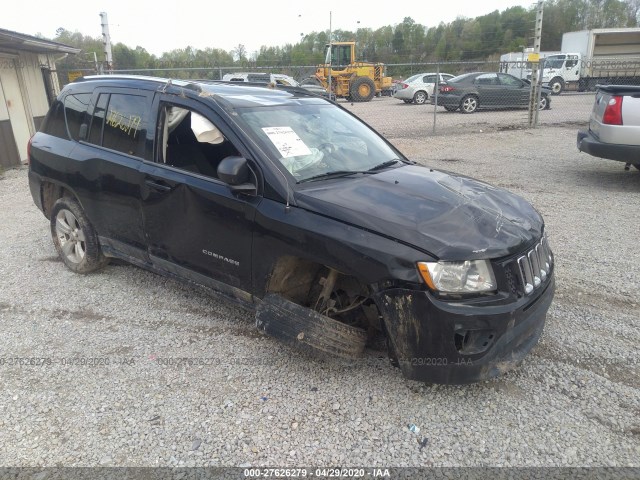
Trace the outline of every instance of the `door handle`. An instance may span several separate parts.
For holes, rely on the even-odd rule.
[[[151,180],[148,179],[144,181],[146,185],[155,190],[161,192],[168,192],[172,190],[172,187],[168,185],[163,182],[158,182]]]

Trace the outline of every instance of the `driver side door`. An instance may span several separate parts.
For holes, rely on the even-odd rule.
[[[236,193],[217,176],[217,166],[225,157],[247,155],[239,139],[218,115],[210,108],[190,99],[181,99],[161,94],[154,103],[157,122],[154,160],[143,164],[142,205],[144,226],[150,260],[156,267],[209,286],[230,296],[250,301],[251,279],[251,252],[254,217],[262,197],[258,194]],[[250,163],[253,174],[252,181],[258,185],[259,173],[256,164]],[[218,131],[202,130],[203,118]]]

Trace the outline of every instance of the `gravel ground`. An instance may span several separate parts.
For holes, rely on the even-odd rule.
[[[383,107],[377,112],[369,107],[361,114],[411,158],[432,166],[467,174],[511,190],[530,200],[544,214],[556,258],[557,292],[542,340],[519,369],[494,380],[467,386],[432,386],[405,380],[380,352],[370,351],[352,367],[308,357],[256,332],[252,314],[195,289],[130,266],[116,264],[88,277],[71,273],[56,257],[45,218],[33,204],[27,186],[27,169],[10,170],[0,177],[0,340],[2,388],[0,398],[0,465],[9,466],[301,466],[640,466],[640,338],[638,216],[630,207],[640,203],[640,171],[625,172],[620,164],[577,153],[574,127],[437,136],[406,136]],[[207,365],[174,364],[181,358],[195,359]],[[17,359],[31,358],[36,365],[15,365]]]

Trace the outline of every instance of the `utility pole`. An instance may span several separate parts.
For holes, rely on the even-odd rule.
[[[101,12],[100,15],[101,19],[102,33],[103,38],[104,52],[107,66],[107,70],[110,74],[113,67],[113,62],[109,29],[107,14],[106,12]]]
[[[528,123],[530,128],[538,126],[539,103],[541,94],[541,89],[539,81],[540,52],[543,14],[543,0],[539,0],[537,5],[535,25],[534,36],[534,42],[533,59],[529,58],[532,63],[531,84],[529,108],[529,119]]]

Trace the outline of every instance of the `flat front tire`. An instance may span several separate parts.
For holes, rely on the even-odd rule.
[[[64,264],[71,270],[77,273],[90,273],[103,267],[108,263],[108,259],[102,254],[96,234],[92,226],[81,207],[76,200],[68,197],[64,197],[56,201],[51,211],[50,224],[53,242],[57,252]]]

